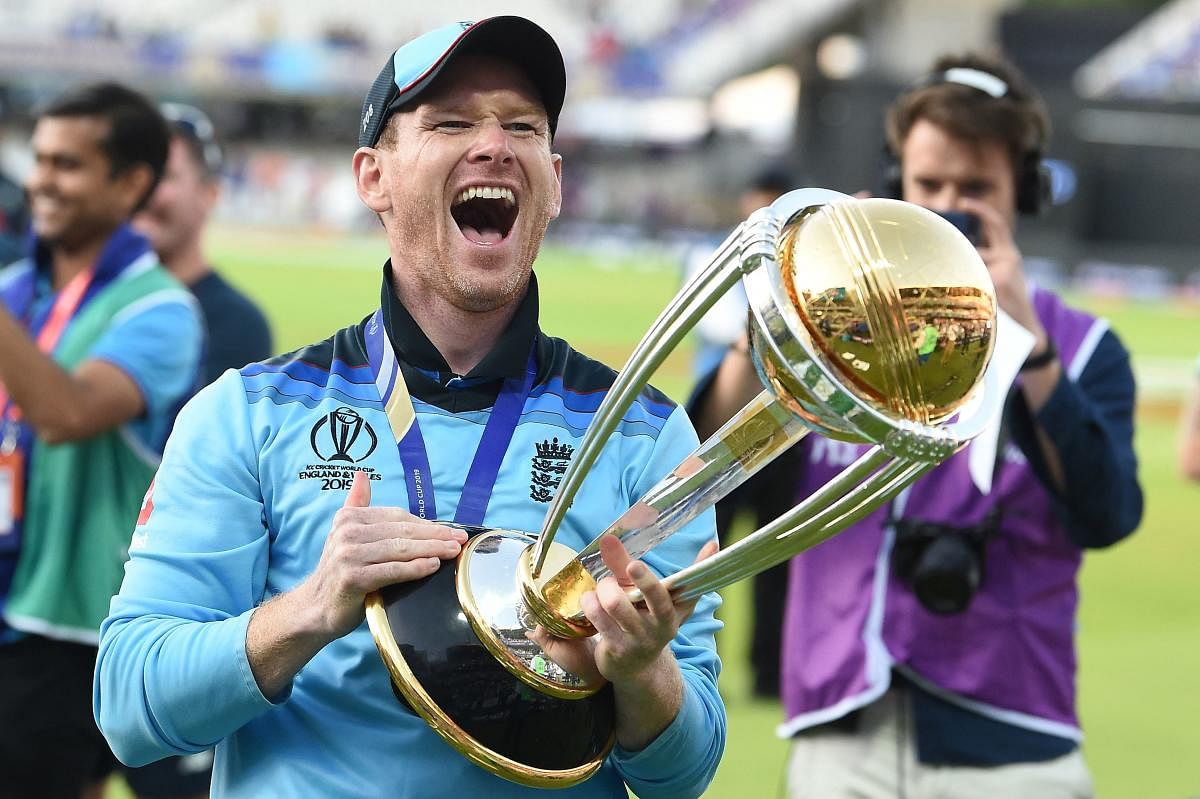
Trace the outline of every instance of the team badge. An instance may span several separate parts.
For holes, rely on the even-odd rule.
[[[366,471],[372,481],[381,480],[382,475],[373,468],[355,465],[369,457],[378,446],[378,437],[372,426],[354,409],[343,406],[320,417],[311,427],[309,439],[312,451],[323,463],[310,464],[300,471],[298,478],[302,480],[311,479],[320,481],[321,490],[348,490],[353,482],[354,471]]]
[[[564,442],[560,444],[557,437],[535,444],[536,453],[531,462],[531,476],[530,497],[538,502],[547,503],[552,499],[570,462],[575,447]]]

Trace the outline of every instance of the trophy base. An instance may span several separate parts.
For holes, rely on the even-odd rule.
[[[557,636],[577,638],[594,633],[594,629],[575,624],[558,614],[542,599],[537,587],[527,577],[534,537],[512,531],[492,530],[476,536],[464,548],[459,560],[457,582],[459,600],[471,626],[483,644],[511,674],[537,690],[565,699],[581,699],[596,693],[600,687],[590,686],[555,663],[525,634],[539,624]],[[554,543],[552,552],[566,561],[576,554],[568,547]]]
[[[537,674],[536,659],[540,653],[548,673],[557,668],[524,633],[525,629],[516,617],[520,604],[516,565],[534,538],[520,533],[467,528],[472,537],[457,561],[420,580],[395,584],[367,595],[366,618],[398,698],[462,755],[499,777],[530,787],[561,788],[581,783],[597,771],[615,742],[615,713],[610,685],[598,690],[581,686],[574,698],[544,690],[542,685],[566,680],[540,679],[537,685],[516,675],[514,660],[527,664],[529,673]],[[489,618],[505,619],[494,610],[507,605],[513,621],[498,621],[505,633],[480,635],[468,617],[468,604],[493,611]],[[471,573],[473,603],[462,602],[459,588]],[[500,657],[493,651],[501,637],[510,656]],[[474,551],[468,563],[465,552]]]

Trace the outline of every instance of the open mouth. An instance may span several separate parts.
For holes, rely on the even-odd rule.
[[[518,208],[515,197],[511,189],[500,187],[474,186],[463,190],[452,203],[451,214],[466,239],[476,244],[493,245],[501,242],[508,236],[517,218]]]

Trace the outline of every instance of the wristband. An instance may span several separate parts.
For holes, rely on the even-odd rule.
[[[1020,372],[1024,372],[1036,370],[1047,366],[1058,358],[1059,353],[1052,339],[1047,339],[1047,344],[1045,349],[1038,355],[1032,355],[1026,359],[1020,368]]]

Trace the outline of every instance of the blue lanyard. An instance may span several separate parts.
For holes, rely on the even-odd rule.
[[[505,379],[488,420],[466,478],[454,517],[454,522],[465,525],[481,525],[505,454],[513,436],[536,374],[536,357],[531,347],[523,377]],[[407,430],[396,437],[398,452],[403,466],[411,513],[424,519],[437,519],[436,501],[426,446],[414,412]],[[398,391],[404,391],[398,362],[383,326],[381,310],[377,310],[363,330],[369,362],[383,404],[386,410]],[[389,411],[389,421],[394,422],[394,415]],[[393,424],[394,435],[398,432]]]

